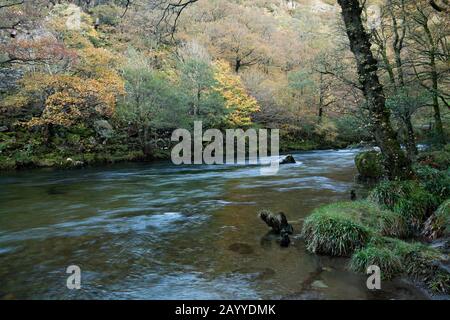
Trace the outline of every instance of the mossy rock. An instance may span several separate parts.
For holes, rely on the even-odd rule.
[[[381,153],[374,151],[369,151],[367,152],[363,152],[359,154],[355,157],[355,163],[359,174],[359,178],[363,180],[375,180],[379,179],[383,176],[384,172],[383,160]]]

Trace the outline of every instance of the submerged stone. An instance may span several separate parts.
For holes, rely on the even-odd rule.
[[[254,249],[250,245],[243,243],[233,243],[235,244],[231,244],[228,249],[231,251],[241,254],[245,255],[254,253]]]
[[[325,289],[329,287],[324,283],[324,282],[320,280],[315,280],[317,281],[314,281],[311,285],[312,288],[319,289]]]

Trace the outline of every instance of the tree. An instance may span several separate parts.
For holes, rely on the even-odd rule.
[[[55,74],[40,72],[28,73],[22,81],[22,87],[18,95],[24,97],[22,105],[23,109],[36,104],[42,106],[38,115],[23,124],[29,127],[41,126],[45,128],[47,139],[52,135],[52,128],[56,126],[70,127],[81,121],[92,124],[95,119],[111,117],[114,112],[117,98],[124,93],[123,80],[113,68],[115,59],[113,55],[102,49],[88,48],[81,51],[78,56],[79,60],[70,72]]]
[[[156,141],[159,136],[159,132],[174,129],[183,126],[187,121],[188,112],[186,105],[182,103],[182,99],[177,89],[162,72],[157,71],[152,68],[147,57],[133,49],[128,52],[128,61],[124,68],[125,87],[127,93],[122,103],[118,105],[117,117],[125,122],[130,126],[137,128],[140,143],[145,155],[151,154],[150,139]]]
[[[371,48],[370,37],[366,32],[362,20],[362,8],[357,0],[337,0],[342,9],[342,15],[350,45],[351,50],[355,56],[359,78],[363,93],[366,99],[368,108],[370,113],[370,120],[375,139],[381,150],[385,159],[385,168],[390,179],[402,179],[410,177],[411,173],[411,163],[402,150],[390,122],[390,113],[386,106],[386,102],[383,87],[380,82],[377,74],[378,68],[378,63],[374,57]]]
[[[225,107],[229,110],[228,121],[232,126],[239,127],[246,127],[252,125],[252,114],[260,111],[260,108],[256,99],[249,95],[243,85],[239,77],[232,72],[228,63],[224,61],[217,61],[215,64],[217,70],[215,76],[218,83],[216,90],[225,98]]]
[[[449,56],[448,38],[450,23],[447,18],[439,16],[430,6],[418,2],[414,4],[410,10],[412,10],[409,28],[410,32],[412,53],[410,62],[412,66],[417,79],[424,88],[429,91],[432,97],[432,106],[434,114],[436,141],[440,144],[445,144],[446,141],[441,117],[440,100],[449,108],[448,97],[448,78],[450,70],[448,67]],[[447,86],[443,84],[447,81]]]
[[[212,44],[211,48],[218,58],[227,60],[232,65],[235,72],[239,73],[241,69],[262,63],[269,58],[269,51],[267,41],[263,36],[265,29],[260,25],[255,23],[255,17],[244,9],[240,15],[226,17],[220,21],[211,26],[209,30],[209,38],[208,42]]]
[[[399,120],[403,125],[405,129],[405,137],[406,135],[405,143],[408,156],[411,160],[415,159],[418,153],[414,129],[411,120],[414,114],[421,108],[425,106],[430,95],[416,87],[412,86],[410,87],[402,87],[395,91],[387,100],[386,106],[388,106],[395,118]]]
[[[407,0],[389,0],[383,8],[379,27],[372,29],[372,36],[377,47],[377,52],[382,62],[381,67],[388,73],[389,85],[385,85],[392,97],[390,105],[394,115],[405,129],[406,133],[406,145],[408,157],[413,160],[418,153],[415,134],[412,122],[412,115],[416,112],[418,108],[417,104],[409,98],[410,91],[405,80],[405,69],[403,57],[403,52],[406,48],[405,44],[408,34],[407,29],[409,17],[406,11]],[[407,105],[409,101],[412,105]]]

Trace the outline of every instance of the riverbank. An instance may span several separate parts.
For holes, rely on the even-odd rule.
[[[369,266],[375,265],[380,267],[382,279],[386,280],[402,277],[408,277],[427,289],[431,296],[448,299],[450,292],[450,266],[449,262],[450,234],[450,178],[449,174],[450,154],[448,147],[420,154],[414,168],[414,178],[409,181],[381,181],[370,191],[368,197],[352,202],[339,202],[317,208],[305,221],[302,232],[308,250],[313,253],[349,258],[348,267],[354,272],[365,274]],[[379,159],[374,152],[367,152],[359,155],[355,159],[360,175],[372,179],[381,171]]]
[[[42,138],[38,135],[21,132],[16,133],[0,133],[0,171],[7,171],[40,168],[68,169],[127,162],[150,162],[170,159],[170,141],[165,141],[161,147],[156,143],[149,143],[147,150],[137,147],[136,141],[129,141],[117,135],[114,139],[95,140],[89,131],[82,140],[78,134],[72,134],[62,137],[55,137],[49,143],[45,144]],[[295,151],[303,151],[337,149],[342,149],[356,144],[342,141],[328,142],[309,140],[301,140],[290,139],[281,141],[280,153],[287,153]]]

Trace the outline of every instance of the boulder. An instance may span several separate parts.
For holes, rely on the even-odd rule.
[[[384,172],[383,160],[380,152],[374,151],[368,151],[360,153],[356,156],[355,161],[356,166],[359,173],[359,178],[363,180],[376,180],[382,177]]]
[[[7,126],[0,126],[0,132],[7,132],[9,130]]]
[[[296,162],[293,156],[292,155],[289,155],[285,156],[282,160],[281,158],[280,164],[295,164]]]
[[[114,133],[114,129],[113,128],[109,122],[105,120],[99,120],[94,122],[94,128],[97,135],[104,139],[108,139],[113,137]]]

